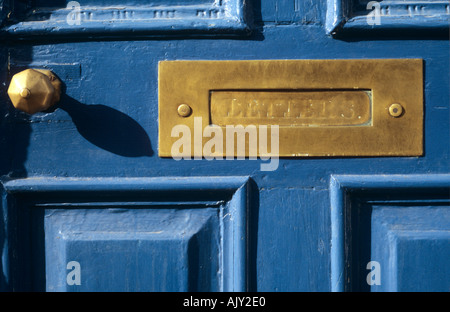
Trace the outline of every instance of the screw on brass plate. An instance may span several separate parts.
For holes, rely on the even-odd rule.
[[[179,115],[182,117],[187,117],[191,114],[192,110],[190,106],[186,104],[183,104],[179,105],[177,110]]]
[[[400,117],[403,113],[404,109],[403,108],[400,104],[394,103],[395,104],[391,104],[389,108],[389,114],[393,117]]]

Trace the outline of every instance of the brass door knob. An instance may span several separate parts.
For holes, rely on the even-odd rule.
[[[8,90],[8,94],[14,107],[29,114],[33,114],[37,112],[44,111],[50,108],[60,100],[61,92],[61,82],[50,70],[38,69],[27,69],[13,76]]]

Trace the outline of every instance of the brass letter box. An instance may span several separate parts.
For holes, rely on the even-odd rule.
[[[252,128],[259,132],[264,127],[278,126],[279,157],[334,156],[419,156],[423,154],[423,61],[419,59],[361,59],[357,60],[263,60],[241,61],[164,61],[159,63],[159,156],[171,158],[174,144],[181,135],[174,130],[178,125],[191,130],[190,148],[185,149],[185,155],[199,157],[206,156],[203,147],[211,138],[210,130],[206,136],[204,132],[209,126],[224,131],[220,138],[223,145],[214,152],[226,156],[226,128],[230,126]],[[250,140],[258,140],[258,136],[245,135],[246,157],[251,152],[249,146],[255,146],[257,155],[261,155],[257,145],[252,145]]]

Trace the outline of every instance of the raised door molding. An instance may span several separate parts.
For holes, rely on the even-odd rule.
[[[426,262],[429,255],[435,258],[436,263],[444,259],[448,249],[450,218],[450,174],[428,174],[426,175],[333,175],[330,179],[331,250],[331,290],[336,292],[345,291],[418,291],[424,284],[420,282],[404,284],[409,280],[407,269],[417,264]],[[441,268],[436,271],[428,265],[434,262],[429,262],[426,266],[416,267],[411,273],[434,275],[430,283],[423,289],[438,289],[444,285],[448,285],[447,275]],[[365,269],[369,261],[378,261],[381,265],[381,283],[371,288],[366,282],[366,277],[369,271]],[[422,252],[416,254],[410,251],[421,244]],[[407,261],[403,258],[411,256]],[[444,272],[439,277],[439,271]]]
[[[168,270],[173,270],[177,278],[163,282],[156,278],[141,278],[139,274],[131,275],[129,284],[136,291],[158,290],[181,291],[248,291],[249,244],[250,179],[246,177],[209,177],[123,178],[46,178],[42,177],[4,181],[0,184],[2,196],[0,207],[6,224],[0,223],[0,241],[8,240],[8,245],[4,245],[1,272],[7,285],[0,284],[0,290],[75,291],[65,281],[66,265],[70,260],[82,261],[86,278],[77,291],[110,290],[114,285],[108,282],[113,273],[123,278],[122,269],[126,268],[136,273],[143,269],[148,276],[159,274],[169,278],[173,275],[165,275],[156,268],[143,267],[140,262],[152,257]],[[105,264],[104,281],[95,272],[103,260]],[[123,255],[112,252],[116,248],[123,250]],[[165,262],[166,256],[170,258],[172,262]],[[28,265],[31,258],[34,265]]]
[[[375,30],[393,30],[414,31],[423,30],[444,31],[448,32],[450,17],[450,4],[448,1],[436,0],[408,1],[402,0],[385,0],[381,1],[359,0],[327,0],[326,28],[326,32],[332,36],[344,31],[358,31],[367,32]]]
[[[3,37],[18,39],[35,38],[39,36],[62,37],[66,39],[70,37],[95,38],[108,37],[121,38],[178,35],[188,36],[193,35],[247,34],[249,29],[246,20],[246,0],[202,0],[192,1],[188,6],[185,2],[161,1],[149,1],[144,5],[136,5],[132,0],[124,0],[122,5],[99,6],[94,4],[83,6],[83,1],[70,1],[67,7],[58,7],[52,8],[36,7],[31,4],[26,7],[21,7],[22,12],[12,12],[10,21],[7,20],[1,32]]]

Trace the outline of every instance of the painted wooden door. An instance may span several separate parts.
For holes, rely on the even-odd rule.
[[[0,2],[1,37],[0,174],[2,178],[0,233],[1,268],[0,288],[5,291],[450,291],[450,203],[449,50],[448,31],[450,14],[448,1],[432,0],[409,1],[325,0],[130,0],[28,1],[4,0]],[[423,59],[423,152],[422,156],[382,157],[282,157],[274,171],[261,171],[262,159],[171,159],[158,156],[158,63],[169,60]],[[52,71],[64,82],[61,101],[52,109],[30,115],[14,108],[6,92],[13,75],[27,68],[44,68]],[[338,142],[329,142],[330,154]]]

